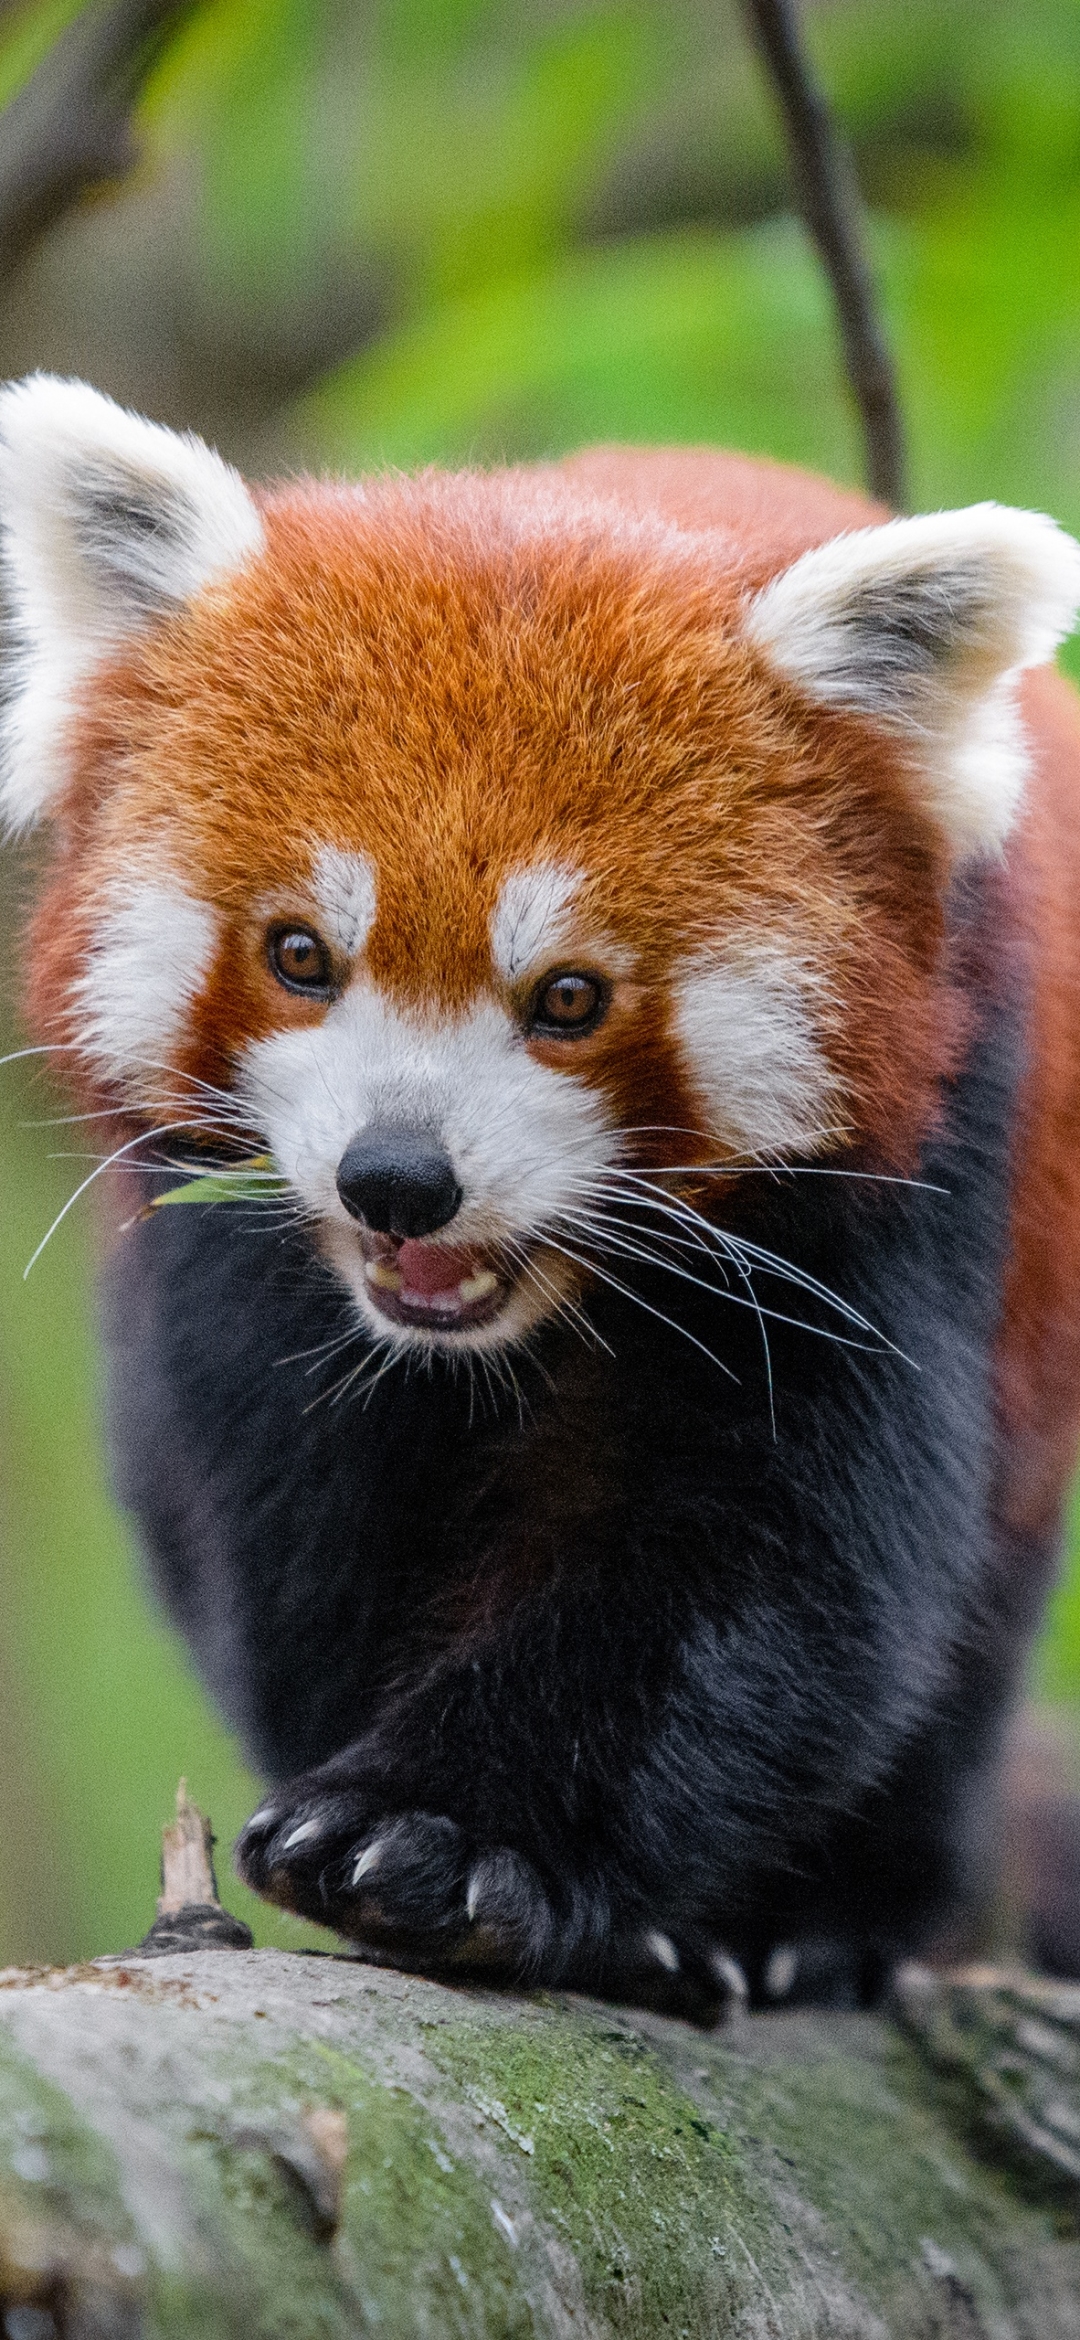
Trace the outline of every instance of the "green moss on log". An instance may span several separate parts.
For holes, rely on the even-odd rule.
[[[364,2071],[365,2057],[316,2044],[302,2044],[264,2064],[227,2058],[230,2112],[216,2139],[214,2201],[231,2252],[266,2296],[258,2331],[279,2340],[335,2340],[339,2330],[355,2334],[358,2309],[364,2330],[425,2340],[531,2340],[534,2321],[518,2286],[511,2240],[498,2221],[498,2201],[470,2167],[449,2152],[438,2125],[405,2089]],[[312,2105],[339,2110],[346,2118],[349,2144],[335,2233],[312,2252],[313,2214],[303,2185],[290,2171],[289,2140],[304,2109]]]
[[[460,2086],[477,2115],[523,2157],[539,2206],[571,2245],[582,2276],[586,2304],[613,2329],[698,2340],[732,2328],[747,2294],[747,2269],[764,2287],[774,2254],[771,2219],[744,2179],[740,2150],[675,2082],[629,2025],[592,2019],[583,2011],[531,2005],[515,2023],[463,2022],[438,2028],[427,2052]]]

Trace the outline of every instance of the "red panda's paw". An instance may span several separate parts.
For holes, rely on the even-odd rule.
[[[338,1790],[316,1796],[265,1805],[248,1824],[234,1849],[238,1872],[261,1895],[352,1940],[374,1961],[411,1969],[511,1983],[561,1985],[678,2016],[711,2028],[747,1998],[743,1972],[721,1944],[703,1935],[638,1922],[624,1928],[612,1924],[601,1886],[570,1885],[566,1911],[557,1910],[533,1864],[509,1847],[479,1848],[446,1816],[414,1811],[361,1822],[356,1794]]]
[[[340,1791],[289,1805],[268,1805],[253,1816],[238,1841],[234,1854],[239,1874],[260,1894],[357,1942],[378,1960],[421,1969],[473,1969],[519,1981],[539,1978],[545,1971],[556,1931],[555,1917],[538,1875],[527,1861],[509,1848],[476,1850],[456,1823],[445,1816],[414,1811],[361,1822],[356,1798]]]

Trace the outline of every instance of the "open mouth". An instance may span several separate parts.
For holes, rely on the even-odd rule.
[[[366,1290],[373,1305],[393,1324],[442,1333],[472,1331],[492,1321],[501,1312],[511,1289],[511,1275],[493,1264],[490,1255],[477,1247],[463,1247],[373,1233],[364,1228],[360,1237]]]

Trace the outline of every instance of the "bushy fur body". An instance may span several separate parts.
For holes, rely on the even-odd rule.
[[[253,503],[142,425],[29,387],[9,395],[8,442],[43,470],[42,510],[81,547],[64,570],[35,511],[7,523],[32,651],[8,795],[17,810],[47,793],[58,842],[33,941],[32,1014],[87,1100],[145,1163],[161,1130],[218,1154],[270,1145],[298,1206],[170,1207],[128,1230],[113,1251],[107,1301],[116,1469],[167,1605],[272,1789],[238,1851],[257,1887],[399,1961],[573,1982],[710,2013],[743,1967],[754,1993],[871,1997],[894,1957],[933,1938],[985,1890],[1000,1741],[1055,1555],[1080,1410],[1080,725],[1068,686],[1037,672],[1080,598],[1080,557],[1041,520],[985,512],[896,525],[827,484],[726,457],[595,455],[546,473],[289,490]],[[458,1197],[429,1234],[373,1233],[334,1168],[360,1133],[408,1128],[448,1161]],[[283,919],[328,933],[335,972],[322,998],[281,990],[267,961]],[[598,1018],[568,1038],[534,1011],[559,968],[591,970]],[[45,658],[79,618],[78,657],[44,688]]]
[[[950,1126],[920,1167],[944,1193],[791,1175],[747,1184],[735,1224],[849,1297],[921,1369],[769,1323],[775,1437],[755,1317],[732,1309],[721,1349],[738,1387],[677,1333],[614,1292],[594,1296],[589,1313],[610,1351],[585,1352],[573,1328],[553,1328],[517,1368],[518,1391],[475,1389],[440,1365],[385,1375],[365,1402],[317,1402],[335,1372],[311,1376],[303,1353],[341,1333],[347,1304],[303,1236],[268,1237],[226,1209],[166,1212],[127,1238],[110,1275],[114,1418],[121,1493],[140,1519],[159,1585],[218,1699],[270,1780],[290,1779],[288,1807],[302,1816],[331,1796],[333,1825],[292,1881],[296,1902],[321,1916],[320,1873],[389,1814],[411,1810],[453,1822],[428,1904],[428,1849],[421,1839],[414,1927],[390,1928],[392,1954],[428,1962],[461,1948],[464,1885],[480,1854],[508,1845],[531,1866],[499,1909],[500,1959],[510,1970],[707,2003],[711,1947],[729,1947],[759,1992],[776,1946],[798,1946],[805,1990],[858,1996],[987,1884],[984,1842],[999,1734],[1053,1550],[1016,1545],[1001,1515],[1003,1459],[993,1413],[992,1340],[998,1322],[1019,1040],[1015,1010],[999,1002],[953,1094]],[[679,1323],[715,1345],[717,1301],[698,1292],[679,1304]],[[650,1966],[642,1942],[657,1927],[678,1946],[681,1982]],[[638,1288],[663,1311],[668,1279],[656,1273]]]

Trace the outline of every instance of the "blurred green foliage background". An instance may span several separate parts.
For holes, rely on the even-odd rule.
[[[252,472],[545,456],[594,438],[726,442],[859,477],[860,444],[838,366],[828,293],[789,206],[785,163],[769,95],[733,0],[205,0],[166,49],[139,108],[142,162],[123,184],[68,214],[0,293],[0,373],[45,366],[86,377],[163,420],[200,429]],[[128,1530],[109,1503],[99,1428],[92,1297],[93,1209],[84,1201],[65,1220],[25,1283],[23,1265],[87,1167],[79,1133],[46,1125],[63,1107],[30,1061],[9,1064],[0,1085],[0,1962],[93,1953],[137,1940],[153,1913],[157,1839],[181,1770],[227,1839],[258,1793],[142,1593]],[[885,316],[902,378],[916,507],[995,497],[1045,508],[1080,530],[1080,4],[1065,0],[820,0],[806,9],[809,43],[856,151]],[[76,9],[60,0],[25,6],[0,4],[0,103],[17,91]],[[1080,1557],[1063,1584],[1036,1667],[1041,1695],[1080,1710]],[[27,854],[8,853],[3,878],[5,988],[15,990],[18,904],[34,876]],[[265,1941],[303,1938],[236,1889],[231,1896]],[[9,995],[3,1028],[19,1044]]]

